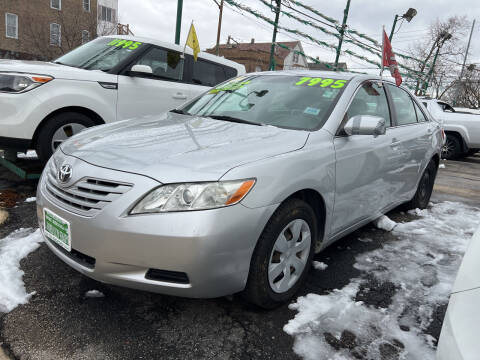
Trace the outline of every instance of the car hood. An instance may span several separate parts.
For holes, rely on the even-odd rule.
[[[28,73],[46,75],[50,75],[57,79],[79,80],[86,81],[113,81],[115,75],[105,73],[105,72],[94,70],[87,70],[53,63],[49,62],[35,61],[9,60],[0,60],[0,72],[11,72]]]
[[[303,148],[309,132],[283,129],[271,126],[259,126],[222,121],[208,118],[187,116],[169,112],[158,117],[149,117],[138,119],[127,120],[86,130],[63,144],[61,148],[65,154],[74,156],[94,165],[112,169],[145,175],[164,183],[199,181],[214,181],[219,179],[230,169],[237,166]]]

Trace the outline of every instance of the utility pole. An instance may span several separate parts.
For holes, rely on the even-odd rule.
[[[175,44],[180,44],[181,23],[182,19],[183,1],[184,0],[178,0],[177,7],[176,29],[175,38]]]
[[[341,29],[340,30],[340,34],[339,43],[336,52],[336,57],[334,67],[335,71],[336,71],[338,67],[338,63],[340,55],[342,45],[345,31],[346,27],[346,24],[348,16],[350,4],[351,0],[347,0],[347,4],[345,9],[344,12],[344,16]]]
[[[217,34],[216,51],[216,55],[219,56],[219,48],[221,29],[222,22],[223,10],[224,0],[221,0],[220,4],[218,5],[218,2],[217,5],[219,6],[219,14],[218,27]]]
[[[273,71],[274,70],[276,65],[275,62],[274,54],[275,50],[275,46],[277,31],[279,19],[280,12],[281,0],[276,0],[276,4],[277,4],[275,11],[275,17],[274,28],[271,47],[270,58],[270,62],[269,69]]]
[[[466,50],[464,57],[464,61],[463,62],[459,79],[459,82],[462,89],[463,91],[462,79],[464,72],[465,67],[469,49],[470,47],[472,35],[474,30],[475,22],[476,21],[474,18],[472,25]],[[456,103],[460,94],[460,91],[457,91],[453,105],[456,105]]]
[[[392,27],[391,32],[389,38],[389,40],[391,43],[393,36],[396,25],[399,15],[395,15],[394,21]]]
[[[433,76],[434,70],[438,55],[441,49],[446,41],[451,39],[452,35],[446,31],[443,31],[438,37],[436,41],[437,49],[433,60],[432,65],[426,79],[426,81],[424,84],[423,92],[425,96],[425,94],[428,88],[430,82]]]

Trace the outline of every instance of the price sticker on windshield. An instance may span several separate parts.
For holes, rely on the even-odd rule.
[[[120,39],[114,39],[114,40],[107,44],[107,46],[112,46],[124,48],[124,49],[127,48],[131,50],[139,49],[138,48],[141,44],[142,46],[142,42],[135,42],[130,40]]]
[[[330,87],[328,88],[338,89],[342,88],[346,85],[347,81],[348,80],[338,80],[329,78],[309,77],[302,77],[299,81],[294,84],[297,86],[322,87],[325,88]]]
[[[215,88],[208,92],[211,94],[215,94],[221,91],[233,91],[237,90],[250,83],[250,81],[241,81],[246,77],[240,77],[229,82],[220,87]]]

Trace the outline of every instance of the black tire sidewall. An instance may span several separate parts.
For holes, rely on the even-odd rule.
[[[49,119],[41,126],[36,139],[36,149],[38,157],[45,163],[49,159],[53,152],[51,146],[51,142],[54,134],[60,127],[70,123],[76,123],[88,127],[95,126],[96,124],[91,118],[83,114],[75,112],[66,112],[54,116]]]
[[[307,277],[315,251],[315,244],[317,237],[317,222],[314,211],[307,203],[299,199],[290,199],[280,206],[270,219],[262,233],[253,254],[251,264],[249,276],[245,291],[248,300],[263,308],[273,308],[282,304],[290,300],[304,283]],[[289,223],[296,219],[301,219],[307,222],[310,228],[311,234],[311,241],[310,252],[303,272],[295,284],[286,293],[277,293],[272,290],[268,278],[268,268],[271,254],[274,245],[280,233]]]
[[[436,164],[433,160],[430,161],[422,175],[421,179],[420,179],[418,187],[414,197],[409,204],[409,209],[417,209],[415,208],[424,209],[427,207],[431,197],[437,172]],[[426,198],[420,198],[421,187],[423,180],[427,173],[430,177],[430,182],[428,190],[429,194]]]

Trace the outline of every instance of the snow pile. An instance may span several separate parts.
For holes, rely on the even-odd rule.
[[[24,201],[27,203],[34,202],[36,201],[36,197],[31,197],[29,198],[28,198]]]
[[[385,215],[382,215],[373,222],[375,226],[379,229],[381,229],[387,231],[392,231],[393,229],[397,224],[397,223],[393,221]]]
[[[23,159],[34,159],[38,157],[36,152],[32,150],[30,150],[25,153],[17,153],[17,157]]]
[[[444,202],[425,210],[410,211],[419,218],[406,223],[398,223],[393,230],[394,240],[386,241],[382,248],[357,256],[354,267],[364,272],[362,277],[355,279],[348,285],[327,295],[310,294],[297,300],[290,308],[299,312],[283,329],[295,338],[294,351],[305,359],[339,359],[346,360],[362,358],[369,359],[418,359],[427,360],[435,358],[434,339],[425,333],[432,320],[432,315],[438,305],[446,304],[463,254],[473,233],[480,223],[480,209],[458,203]],[[383,305],[370,305],[358,300],[366,298],[361,294],[372,290],[367,287],[372,276],[378,284],[390,284],[392,295],[387,294],[388,302]]]
[[[24,273],[20,268],[20,260],[38,248],[43,239],[39,230],[34,231],[31,229],[19,229],[8,236],[0,240],[0,312],[9,312],[19,305],[27,303],[29,299],[34,293],[27,294],[22,278]]]
[[[322,262],[314,261],[313,260],[313,265],[316,270],[323,270],[327,269],[328,265]]]
[[[440,164],[439,167],[440,169],[444,169],[445,168],[445,164],[441,163],[443,164]]]
[[[88,298],[101,298],[105,296],[103,293],[98,290],[90,290],[85,293],[85,297]]]

